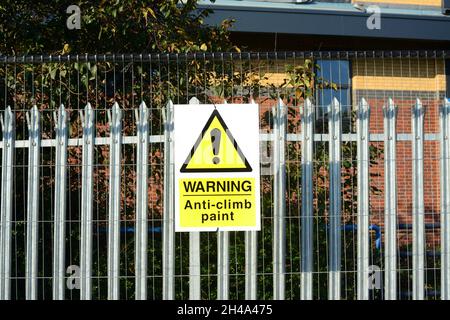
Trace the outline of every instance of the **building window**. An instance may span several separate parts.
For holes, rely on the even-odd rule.
[[[350,62],[346,60],[317,60],[316,63],[318,67],[316,72],[318,77],[326,81],[336,84],[338,90],[330,89],[332,88],[317,89],[315,100],[317,107],[316,127],[318,128],[326,126],[327,114],[327,109],[334,97],[340,102],[342,114],[342,119],[344,124],[350,118],[351,108],[351,89],[350,66]]]
[[[450,98],[450,60],[446,60],[445,64],[446,76],[446,96],[449,100]]]

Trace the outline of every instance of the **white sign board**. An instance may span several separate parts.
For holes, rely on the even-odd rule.
[[[259,146],[259,108],[257,104],[239,104],[199,105],[174,105],[174,162],[175,178],[175,228],[176,232],[187,231],[231,231],[260,230],[260,179]]]

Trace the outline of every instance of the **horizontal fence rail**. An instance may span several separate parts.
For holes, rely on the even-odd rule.
[[[450,296],[449,210],[448,186],[450,179],[450,102],[445,97],[442,67],[448,51],[399,51],[395,52],[309,52],[104,55],[0,57],[0,114],[1,132],[0,299],[111,299],[303,299],[360,299],[438,299],[447,300]],[[255,103],[260,107],[260,136],[261,188],[261,231],[244,231],[175,233],[175,193],[174,104]],[[308,58],[320,64],[315,81],[323,83],[310,95],[300,90],[299,77],[308,68]],[[344,81],[343,68],[354,73]],[[408,85],[400,90],[399,78]],[[391,81],[388,89],[381,81]]]
[[[122,145],[137,145],[139,142],[139,136],[124,136],[122,139]],[[311,140],[315,142],[328,142],[330,138],[330,134],[312,134],[313,138]],[[94,145],[97,146],[110,145],[110,137],[94,137]],[[398,133],[395,135],[397,141],[414,141],[414,136],[409,133]],[[299,134],[286,134],[286,141],[291,142],[300,142],[304,141],[303,137]],[[28,149],[31,143],[27,140],[16,140],[14,143],[14,148],[18,149],[23,148]],[[80,138],[73,138],[68,140],[67,146],[72,147],[78,147],[83,146],[83,140]],[[357,142],[358,138],[357,134],[342,134],[342,142]],[[369,134],[368,142],[384,142],[384,134]],[[155,144],[164,142],[164,135],[152,135],[148,136],[149,142]],[[56,139],[46,139],[41,141],[40,139],[41,147],[56,147],[57,143]],[[432,134],[424,134],[423,141],[441,141],[439,134],[430,133]],[[259,142],[263,142],[274,141],[274,134],[261,133]],[[3,148],[4,142],[0,141],[0,148]]]
[[[33,63],[38,64],[51,62],[55,63],[64,62],[103,62],[107,61],[128,62],[139,62],[166,61],[199,60],[204,59],[221,61],[225,59],[237,60],[240,59],[281,59],[294,58],[303,59],[308,58],[333,59],[372,58],[441,58],[446,59],[450,57],[450,50],[413,50],[375,51],[322,51],[318,52],[314,51],[264,52],[219,52],[215,53],[211,52],[198,53],[194,52],[190,53],[159,53],[137,54],[86,54],[64,55],[36,55],[14,56],[0,56],[0,63],[16,63],[20,64],[27,63]]]

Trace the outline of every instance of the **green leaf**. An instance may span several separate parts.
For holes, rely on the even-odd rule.
[[[52,80],[54,80],[56,76],[57,70],[57,68],[53,68],[55,69],[51,69],[50,72],[50,76]]]
[[[81,78],[81,83],[86,87],[88,87],[88,81],[89,81],[87,76],[85,75],[84,74]]]

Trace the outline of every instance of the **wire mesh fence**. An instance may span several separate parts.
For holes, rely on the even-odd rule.
[[[448,299],[450,295],[450,260],[448,232],[450,163],[448,138],[450,125],[449,104],[445,98],[445,61],[450,56],[448,52],[315,52],[46,56],[0,57],[0,103],[2,107],[1,176],[0,299],[424,299]],[[172,104],[187,104],[193,97],[201,103],[244,103],[255,101],[260,106],[261,232],[223,232],[175,233],[173,226],[173,177]]]

